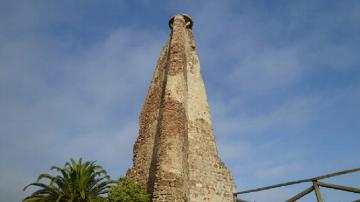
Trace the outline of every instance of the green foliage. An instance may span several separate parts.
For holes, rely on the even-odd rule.
[[[36,182],[30,184],[25,187],[24,192],[29,186],[34,186],[40,188],[24,199],[23,202],[95,202],[104,202],[107,200],[102,195],[107,193],[113,181],[111,181],[105,170],[100,166],[95,164],[95,162],[82,162],[81,158],[77,161],[71,159],[70,162],[66,162],[63,168],[52,165],[51,170],[57,171],[58,175],[54,176],[46,173],[40,174]],[[44,179],[50,180],[48,184],[40,183]]]
[[[150,198],[148,194],[144,191],[142,190],[140,186],[136,184],[130,179],[125,177],[121,177],[118,182],[117,185],[111,187],[108,196],[110,201],[113,202],[150,202]]]

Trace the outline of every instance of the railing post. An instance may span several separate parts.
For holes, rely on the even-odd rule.
[[[345,186],[334,184],[321,182],[317,182],[320,188],[321,187],[325,187],[333,189],[337,189],[338,190],[351,192],[356,193],[360,193],[360,189],[358,188],[351,187]]]
[[[298,194],[287,200],[285,201],[288,202],[294,202],[306,195],[313,191],[314,190],[314,186],[312,186],[302,192]]]
[[[315,191],[316,197],[318,202],[324,202],[321,194],[320,189],[317,183],[317,181],[313,181],[313,186]]]
[[[302,180],[292,181],[264,187],[247,190],[234,193],[233,192],[234,197],[234,201],[239,202],[249,202],[244,200],[237,198],[238,195],[255,192],[267,190],[280,187],[286,186],[303,183],[310,182],[314,185],[289,199],[286,201],[293,202],[301,198],[307,194],[315,190],[316,198],[317,198],[317,202],[324,202],[324,198],[323,200],[320,190],[320,186],[345,191],[357,193],[360,193],[360,189],[358,188],[350,187],[334,184],[322,182],[318,182],[318,180],[320,180],[337,176],[351,173],[360,171],[360,168],[353,168],[355,169],[350,169],[332,173],[312,178],[310,178]],[[353,202],[360,202],[360,199],[357,200]]]

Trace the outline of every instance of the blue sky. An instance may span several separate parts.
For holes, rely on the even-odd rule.
[[[348,168],[360,167],[360,56],[360,1],[148,1],[144,0],[134,1],[9,1],[1,0],[0,5],[0,78],[0,201],[18,202],[27,194],[20,190],[43,172],[47,172],[51,165],[61,165],[71,157],[95,160],[106,168],[113,178],[123,175],[131,165],[132,147],[138,133],[138,116],[161,49],[169,35],[168,21],[171,16],[181,12],[190,14],[194,21],[194,32],[211,109],[218,148],[221,156],[233,173],[239,190],[310,177]],[[310,185],[301,185],[243,196],[251,201],[282,201]],[[327,201],[348,201],[359,199],[358,195],[332,190],[322,189]],[[335,178],[327,181],[350,186],[360,186],[360,173]],[[302,201],[314,201],[313,194]]]

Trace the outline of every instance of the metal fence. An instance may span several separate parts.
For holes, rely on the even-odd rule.
[[[234,193],[234,201],[237,202],[250,202],[239,198],[238,199],[239,195],[244,194],[272,189],[296,184],[307,183],[312,183],[312,185],[308,188],[287,200],[285,201],[288,202],[294,202],[300,199],[306,195],[314,191],[318,202],[324,202],[320,189],[320,187],[324,187],[338,190],[356,193],[360,193],[360,188],[345,186],[334,184],[323,182],[319,182],[319,179],[320,180],[337,176],[356,172],[360,171],[360,168],[355,168],[353,169],[345,170],[320,176],[312,178],[294,181],[287,182],[269,186],[258,188],[242,191]],[[359,200],[353,201],[356,202],[360,202],[360,198]]]

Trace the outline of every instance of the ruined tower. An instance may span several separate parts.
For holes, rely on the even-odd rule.
[[[167,202],[184,201],[199,202],[203,201],[222,202],[233,201],[232,195],[235,191],[235,186],[231,174],[219,157],[215,142],[205,88],[200,71],[200,66],[192,31],[193,22],[191,18],[183,13],[170,19],[169,24],[171,31],[170,37],[162,51],[155,70],[143,107],[140,117],[140,130],[139,135],[134,146],[133,167],[128,170],[127,176],[133,179],[150,193],[154,202]]]

